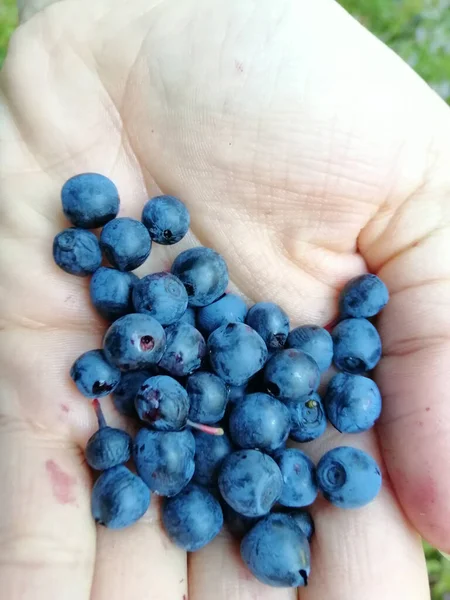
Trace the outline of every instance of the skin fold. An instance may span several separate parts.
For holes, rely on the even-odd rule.
[[[450,110],[401,60],[329,0],[132,0],[62,0],[43,9],[42,3],[23,5],[24,24],[15,32],[1,77],[0,246],[0,590],[9,600],[209,600],[213,589],[215,600],[399,600],[427,600],[429,593],[419,534],[445,551],[450,552],[450,401]],[[61,186],[70,176],[83,171],[99,171],[115,181],[121,197],[120,216],[138,217],[147,198],[162,192],[181,197],[191,213],[191,232],[177,247],[155,247],[147,264],[138,273],[167,269],[176,254],[198,243],[215,248],[228,262],[232,291],[242,294],[248,302],[274,301],[288,313],[293,327],[305,323],[327,324],[336,316],[338,292],[348,279],[367,270],[378,274],[388,285],[392,297],[379,322],[385,352],[375,374],[384,399],[384,412],[374,432],[341,436],[332,430],[306,448],[314,461],[334,445],[354,445],[369,452],[382,465],[385,486],[376,501],[357,512],[340,511],[320,500],[313,510],[317,530],[312,546],[312,570],[309,587],[300,591],[272,589],[257,582],[242,565],[235,542],[224,532],[209,547],[189,556],[170,543],[160,524],[159,502],[154,497],[149,513],[135,527],[119,532],[96,528],[90,516],[91,475],[80,452],[96,427],[95,413],[67,375],[76,356],[100,345],[105,325],[89,303],[88,281],[65,274],[52,262],[51,247],[54,235],[65,226],[59,198]],[[102,405],[110,426],[123,424],[107,399]]]

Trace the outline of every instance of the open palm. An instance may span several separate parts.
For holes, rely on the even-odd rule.
[[[328,322],[335,317],[337,292],[349,278],[367,269],[378,273],[390,288],[392,298],[380,321],[385,353],[375,375],[384,395],[384,413],[376,432],[345,437],[333,432],[306,448],[317,459],[328,446],[346,443],[368,449],[386,468],[383,492],[372,505],[357,511],[340,511],[320,501],[315,508],[316,535],[312,545],[311,584],[297,594],[301,600],[425,600],[429,594],[418,532],[443,549],[450,550],[450,259],[450,110],[397,58],[330,1],[272,0],[63,0],[32,16],[15,35],[2,76],[0,300],[1,304],[0,479],[0,590],[9,600],[183,600],[294,600],[297,590],[271,589],[257,582],[241,563],[235,543],[224,532],[209,546],[190,557],[172,545],[160,526],[156,496],[148,515],[131,529],[117,532],[96,527],[90,515],[91,478],[80,451],[95,427],[93,410],[68,379],[69,366],[82,351],[99,346],[105,326],[88,303],[87,280],[68,276],[52,263],[52,238],[64,225],[58,196],[62,183],[77,172],[98,171],[116,181],[122,199],[120,215],[139,216],[144,200],[161,190],[181,197],[191,211],[192,231],[182,243],[169,250],[156,246],[144,270],[166,268],[176,252],[198,243],[216,248],[227,259],[233,286],[252,301],[271,299],[288,311],[294,324]],[[120,421],[110,404],[103,403],[111,424]]]

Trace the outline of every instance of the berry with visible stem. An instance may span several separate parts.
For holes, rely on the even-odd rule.
[[[179,278],[185,286],[189,299],[189,305],[194,307],[205,306],[217,300],[225,291],[228,285],[228,269],[223,257],[213,250],[209,248],[201,247],[197,247],[185,251],[178,255],[172,266],[171,272]]]
[[[320,382],[320,372],[316,362],[307,354],[301,351],[294,349],[287,349],[278,352],[270,358],[265,367],[264,372],[264,378],[267,390],[273,396],[282,401],[294,400],[316,391]]]
[[[122,374],[120,382],[113,392],[112,397],[113,403],[118,412],[123,415],[130,417],[137,417],[135,402],[136,395],[144,381],[158,374],[158,369],[156,366],[145,371],[132,371]]]
[[[186,389],[190,404],[189,413],[189,419],[196,422],[200,422],[206,424],[214,424],[221,420],[224,416],[228,400],[228,396],[225,383],[217,376],[211,373],[203,371],[197,371],[188,377],[186,384]]]
[[[144,515],[150,504],[150,491],[141,478],[136,475],[123,465],[118,465],[103,472],[99,477],[93,487],[91,497],[91,506],[92,514],[96,523],[114,529],[120,529],[132,525]]]
[[[273,513],[262,519],[246,534],[241,543],[241,555],[244,562],[256,578],[263,583],[276,587],[298,587],[307,585],[310,571],[310,553],[308,539],[290,516],[278,513]]]
[[[143,264],[150,254],[151,248],[151,238],[146,228],[141,222],[131,218],[125,217],[121,217],[108,222],[104,227],[100,235],[100,246],[106,258],[112,266],[121,271],[131,271]]]
[[[267,358],[267,348],[264,341],[257,332],[247,325],[242,323],[230,323],[215,330],[209,337],[207,344],[210,362],[214,371],[227,383],[233,385],[243,385],[256,373],[262,368]]]
[[[61,196],[63,211],[65,215],[73,225],[86,229],[92,229],[104,226],[108,222],[115,218],[119,210],[119,195],[115,184],[107,177],[98,173],[82,173],[72,177],[62,186]]]
[[[360,318],[342,320],[332,331],[332,335],[334,346],[334,363],[337,368],[342,371],[353,374],[360,374],[372,370],[378,363],[381,357],[382,348],[380,336],[375,328],[368,320]]]
[[[113,321],[129,313],[133,312],[132,295],[133,286],[140,280],[135,274],[127,272],[123,272],[107,267],[99,267],[95,272],[90,282],[90,295],[91,301],[101,316],[107,320]]]
[[[189,228],[190,222],[190,216],[186,207],[178,198],[168,195],[160,195],[149,200],[145,205],[142,214],[142,222],[148,230],[153,241],[159,244],[166,245],[171,245],[180,241],[186,234]]]
[[[283,479],[283,486],[281,495],[278,501],[282,506],[295,507],[299,508],[311,505],[316,499],[318,492],[315,473],[315,468],[314,464],[308,456],[300,450],[292,448],[287,448],[275,454],[275,459],[280,469]]]
[[[364,506],[370,502],[378,495],[382,483],[381,472],[375,460],[368,453],[356,448],[342,446],[328,451],[320,460],[317,467],[317,480],[319,488],[326,499],[337,507],[350,509]]]
[[[377,276],[373,274],[364,274],[352,279],[346,284],[341,293],[339,301],[339,309],[343,317],[366,318],[372,317],[378,314],[388,302],[389,298],[389,293],[387,288],[383,281]]]
[[[317,364],[321,372],[326,371],[331,365],[333,358],[333,341],[329,332],[324,328],[314,325],[296,327],[289,333],[286,344],[286,348],[294,348],[302,351],[311,356]]]
[[[285,405],[267,394],[257,393],[245,396],[243,400],[236,404],[231,411],[229,422],[230,435],[234,443],[242,448],[257,449],[268,451],[273,451],[284,444],[289,434],[290,428],[290,417],[289,412]]]
[[[184,286],[178,278],[170,273],[162,272],[150,274],[144,277],[133,287],[133,301],[136,312],[148,314],[152,316],[164,326],[170,325],[180,320],[186,311],[188,300],[187,294]]]
[[[135,438],[133,448],[133,457],[138,473],[152,491],[162,496],[173,496],[179,493],[190,481],[194,473],[195,465],[194,461],[195,447],[195,441],[192,432],[188,430],[176,432],[168,432],[154,431],[144,428],[139,431]]]
[[[339,373],[330,380],[324,400],[325,407],[328,418],[334,427],[341,433],[358,433],[372,428],[381,414],[382,400],[378,387],[374,381],[361,375],[354,375],[346,373]]]
[[[303,443],[311,441],[318,438],[326,431],[327,421],[325,411],[320,397],[316,392],[303,397],[285,402],[290,414],[291,428],[289,436],[292,440]]]
[[[165,500],[162,512],[162,521],[169,536],[174,543],[185,550],[191,552],[196,551],[208,544],[220,531],[223,525],[223,514],[220,504],[212,494],[205,489],[195,484],[191,483],[176,497]]]
[[[225,295],[209,305],[198,309],[197,318],[197,323],[200,330],[207,336],[219,327],[232,322],[244,322],[247,314],[247,306],[243,299],[236,295],[230,293]]]
[[[152,317],[148,315],[132,313],[116,320],[109,328],[104,336],[103,345],[107,359],[123,371],[142,370],[157,364],[163,355],[166,345],[166,336],[162,325]]]
[[[225,457],[233,451],[232,445],[229,439],[226,435],[218,436],[213,436],[200,431],[194,431],[195,445],[195,470],[193,480],[202,485],[209,487],[213,487],[217,485],[218,474],[222,463]]]
[[[198,330],[187,323],[178,321],[166,328],[166,349],[159,363],[161,367],[173,376],[180,377],[189,375],[201,367],[202,361],[206,352],[206,346],[204,338]]]
[[[53,255],[55,263],[63,270],[70,274],[78,276],[86,276],[92,274],[100,267],[102,258],[99,244],[97,239],[94,234],[83,229],[73,228],[69,228],[62,231],[55,236],[53,243]]]
[[[70,375],[72,379],[81,393],[88,398],[100,398],[110,394],[119,384],[121,377],[121,373],[119,369],[110,363],[102,350],[97,349],[86,352],[76,359],[70,370]]]
[[[89,438],[85,451],[86,462],[95,470],[105,470],[127,462],[130,458],[132,441],[128,433],[120,429],[109,427],[106,423],[99,401],[96,398],[93,402],[93,406],[97,416],[98,424],[98,430]]]
[[[289,318],[280,306],[271,302],[259,302],[252,306],[247,314],[246,323],[259,333],[270,351],[278,350],[284,347],[289,331],[290,323]]]

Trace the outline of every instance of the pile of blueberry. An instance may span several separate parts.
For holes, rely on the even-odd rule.
[[[305,508],[314,502],[319,492],[331,503],[342,508],[360,508],[372,500],[381,488],[381,473],[373,458],[359,449],[344,446],[328,451],[316,466],[302,450],[285,446],[288,439],[306,444],[324,434],[328,420],[339,432],[356,433],[370,429],[381,413],[381,396],[376,384],[365,375],[378,364],[381,354],[381,340],[371,320],[388,302],[388,289],[377,276],[369,274],[352,279],[340,293],[340,320],[331,332],[314,325],[291,329],[287,314],[275,303],[259,302],[249,309],[239,296],[226,292],[229,274],[224,259],[212,249],[199,247],[179,253],[169,272],[152,273],[140,279],[132,272],[148,258],[152,244],[175,244],[186,234],[191,219],[182,201],[170,196],[158,196],[146,202],[141,221],[124,217],[118,219],[119,197],[115,184],[100,174],[80,174],[67,181],[62,190],[63,211],[73,225],[56,236],[53,248],[55,261],[63,270],[76,275],[93,274],[90,283],[91,300],[101,316],[110,322],[101,348],[85,352],[72,366],[71,377],[82,394],[92,399],[100,427],[87,444],[86,459],[91,468],[102,471],[92,490],[92,512],[96,522],[111,528],[128,527],[145,513],[150,503],[150,491],[165,498],[161,516],[170,539],[189,552],[205,547],[219,532],[225,522],[232,533],[241,539],[241,556],[252,573],[261,581],[272,586],[306,586],[310,571],[309,541],[315,529],[312,518]],[[107,426],[98,399],[110,394],[119,413],[139,419],[142,426],[133,441],[127,432]],[[331,380],[322,399],[317,392],[322,375],[333,363],[339,372]],[[137,474],[125,466],[132,456]],[[87,230],[103,227],[99,237]],[[103,256],[110,266],[101,266]]]

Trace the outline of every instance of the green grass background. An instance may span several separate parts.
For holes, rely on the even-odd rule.
[[[450,0],[341,0],[341,4],[365,26],[391,47],[409,63],[446,101],[450,103]],[[450,561],[443,557],[438,551],[427,544],[424,545],[433,600],[450,600]],[[6,54],[8,40],[17,24],[17,12],[14,0],[0,0],[0,66]]]

